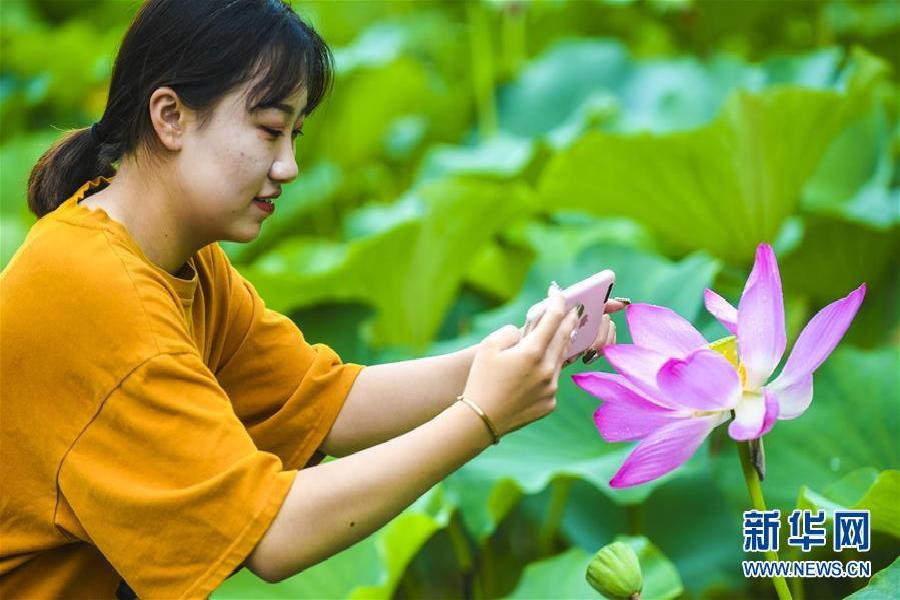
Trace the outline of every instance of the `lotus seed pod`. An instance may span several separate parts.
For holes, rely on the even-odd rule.
[[[622,542],[614,542],[598,550],[587,569],[586,578],[589,584],[610,600],[635,600],[639,598],[643,583],[641,569],[636,554],[630,546]]]

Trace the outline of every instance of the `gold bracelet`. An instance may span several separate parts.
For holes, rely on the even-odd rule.
[[[499,444],[500,439],[495,427],[485,412],[472,400],[462,395],[457,397],[457,401],[462,401],[472,409],[483,421],[487,427],[493,439],[493,445]]]

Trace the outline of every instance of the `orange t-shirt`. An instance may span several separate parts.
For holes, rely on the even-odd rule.
[[[109,182],[101,177],[87,183],[58,208],[38,221],[0,276],[0,486],[0,598],[114,598],[122,578],[141,599],[206,597],[242,564],[269,527],[299,470],[309,463],[334,422],[362,365],[342,364],[335,352],[323,344],[309,345],[292,320],[266,307],[254,288],[233,267],[217,242],[205,247],[189,259],[189,278],[176,277],[150,262],[124,227],[103,212],[78,204],[88,191]]]

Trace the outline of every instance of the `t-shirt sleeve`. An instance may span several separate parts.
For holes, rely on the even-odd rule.
[[[140,598],[205,598],[247,558],[269,527],[292,484],[297,471],[285,471],[278,456],[259,450],[235,414],[228,398],[197,353],[159,354],[138,365],[106,398],[96,414],[66,453],[58,474],[59,491],[81,528],[71,534],[96,546]]]
[[[218,248],[220,264],[227,275],[229,293],[227,335],[224,346],[225,355],[214,373],[234,405],[235,411],[258,446],[279,456],[287,468],[300,469],[309,463],[336,420],[350,390],[363,365],[342,362],[339,356],[327,345],[321,343],[309,344],[301,331],[291,319],[267,307],[255,288],[230,263],[222,250]]]

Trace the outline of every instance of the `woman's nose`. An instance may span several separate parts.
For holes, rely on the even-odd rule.
[[[289,183],[297,177],[299,171],[294,152],[293,143],[290,147],[282,151],[276,158],[270,168],[270,175],[271,179],[284,183]]]

